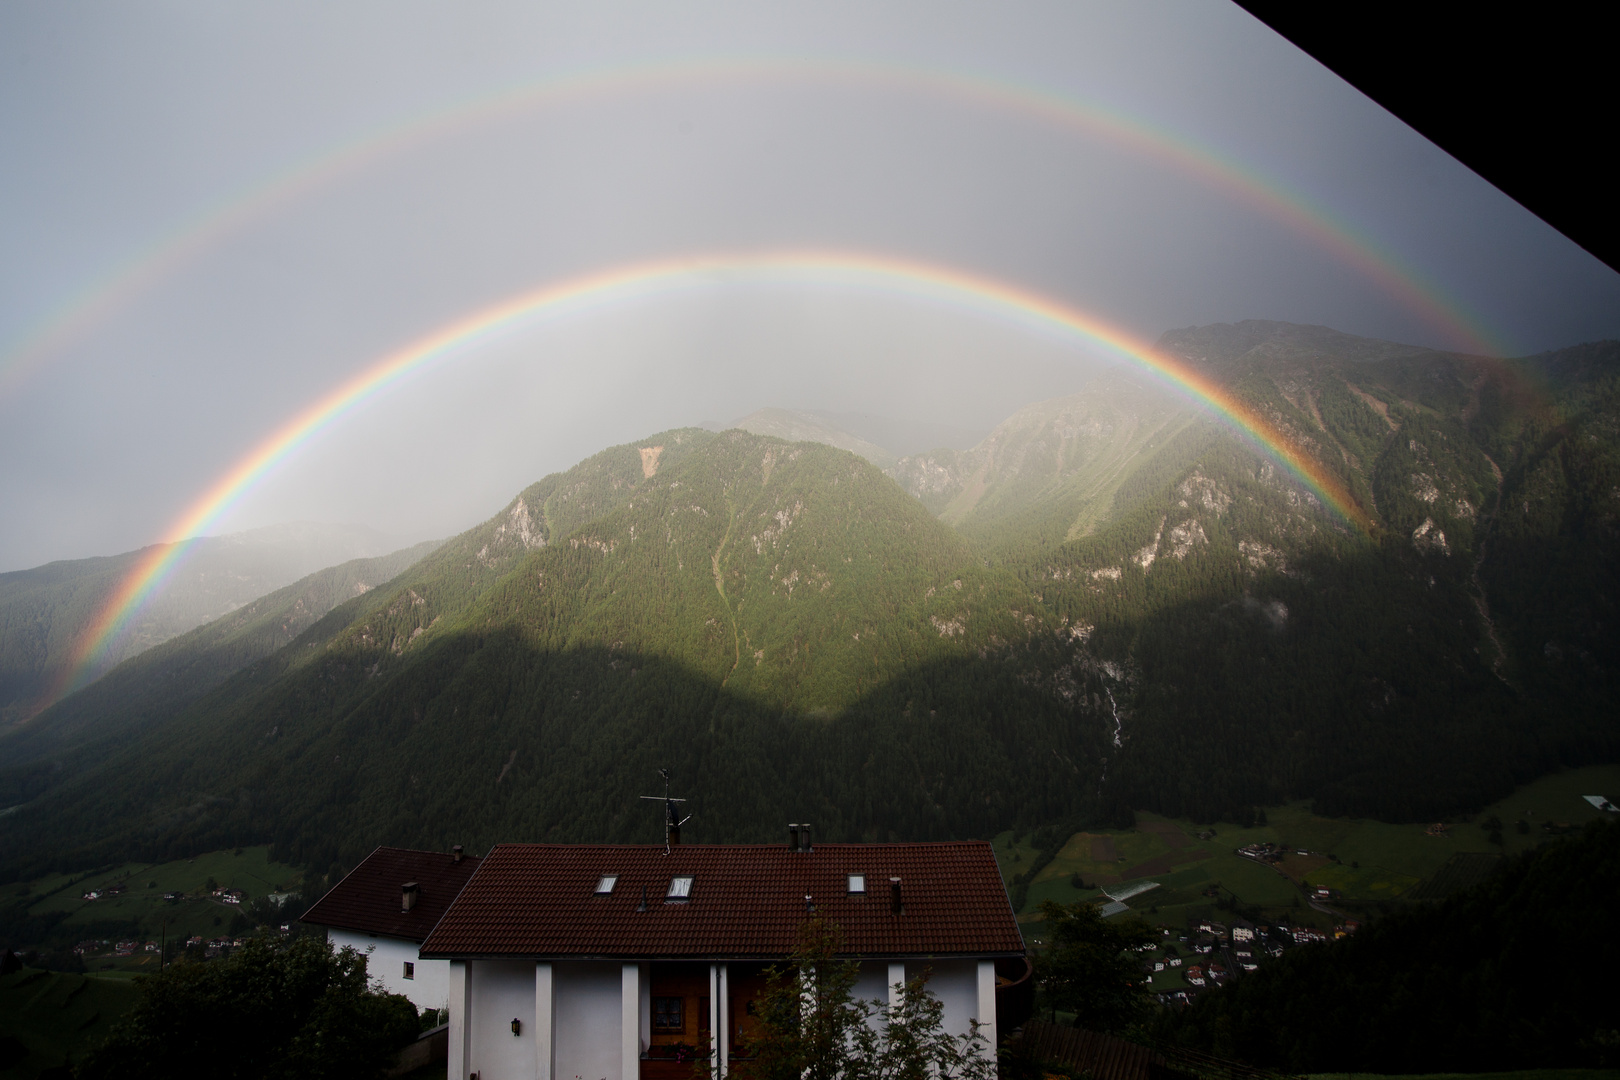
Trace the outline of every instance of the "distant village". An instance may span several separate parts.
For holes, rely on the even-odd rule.
[[[1163,941],[1142,947],[1144,982],[1155,991],[1159,1002],[1166,1005],[1185,1004],[1209,988],[1220,986],[1245,973],[1255,971],[1266,959],[1280,957],[1286,950],[1352,935],[1359,927],[1359,921],[1348,918],[1329,931],[1283,923],[1258,924],[1239,918],[1226,923],[1205,918],[1179,934],[1167,928],[1161,930]]]
[[[157,954],[159,960],[170,959],[183,952],[202,955],[211,958],[226,955],[231,949],[242,947],[244,936],[221,935],[211,938],[193,935],[186,939],[160,940],[134,940],[88,939],[77,942],[71,950],[75,955],[89,959],[101,957],[127,958],[143,953]],[[220,886],[194,894],[172,891],[161,894],[162,900],[173,905],[190,900],[206,900],[240,907],[249,897],[244,889]],[[82,892],[82,900],[89,902],[115,898],[129,892],[128,884],[119,882]],[[271,893],[268,898],[278,906],[295,893]],[[294,931],[293,925],[288,923],[270,929],[285,937]]]
[[[1207,990],[1257,970],[1266,959],[1279,957],[1289,949],[1329,941],[1355,933],[1361,922],[1345,917],[1329,931],[1279,921],[1271,925],[1234,917],[1229,923],[1205,918],[1189,925],[1184,933],[1161,927],[1162,941],[1141,948],[1144,980],[1163,1005],[1186,1004]],[[1238,856],[1274,866],[1290,853],[1307,857],[1313,852],[1260,841],[1235,850]],[[1314,909],[1338,915],[1321,904],[1339,897],[1334,889],[1315,886],[1307,895]]]

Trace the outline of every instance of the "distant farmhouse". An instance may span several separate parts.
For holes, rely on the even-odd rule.
[[[379,847],[303,915],[301,922],[326,927],[328,939],[339,947],[349,946],[368,956],[368,974],[388,992],[406,996],[419,1009],[444,1009],[449,996],[450,964],[442,960],[421,960],[418,949],[472,876],[480,862],[457,846],[450,854],[385,847]]]
[[[414,954],[419,967],[445,965],[449,993],[418,1007],[449,1006],[448,1074],[451,1078],[521,1076],[547,1080],[683,1080],[691,1075],[695,1049],[708,1044],[717,1079],[744,1053],[769,966],[790,957],[803,922],[820,915],[841,928],[845,955],[861,965],[856,997],[893,1001],[898,985],[928,969],[930,991],[942,1002],[945,1031],[961,1036],[976,1019],[992,1056],[999,1036],[1024,1022],[1033,1006],[1026,950],[989,843],[976,841],[914,844],[811,844],[808,826],[780,845],[680,845],[641,846],[502,844],[482,858]],[[364,946],[384,940],[377,923],[357,928],[346,898],[329,895],[304,918],[353,935],[332,940]],[[359,896],[361,869],[386,865],[381,848],[336,889]],[[424,879],[420,864],[400,863],[386,872]],[[397,909],[404,880],[393,880],[386,891]],[[385,962],[396,967],[406,962],[402,951]]]

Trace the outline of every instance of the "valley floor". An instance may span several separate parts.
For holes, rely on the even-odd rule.
[[[1118,910],[1133,910],[1161,929],[1162,939],[1141,957],[1152,988],[1167,1003],[1228,980],[1288,948],[1355,930],[1357,922],[1408,903],[1439,899],[1484,878],[1502,856],[1516,854],[1608,814],[1584,796],[1620,796],[1620,764],[1570,770],[1542,778],[1467,820],[1405,825],[1315,817],[1304,804],[1265,808],[1262,823],[1204,825],[1140,812],[1134,829],[1075,833],[1028,884],[1018,918],[1032,947],[1040,947],[1042,901],[1122,901]],[[272,862],[265,847],[216,852],[162,864],[132,863],[0,887],[0,903],[50,929],[56,950],[74,952],[89,970],[85,975],[26,970],[0,978],[0,1038],[12,1060],[0,1060],[0,1080],[25,1076],[87,1050],[134,1001],[133,975],[157,970],[157,942],[165,941],[171,959],[189,944],[194,955],[226,952],[276,897],[294,897],[302,884],[300,870]],[[996,855],[1009,885],[1041,855],[1026,839],[1007,832],[994,838]],[[1620,1080],[1616,1070],[1539,1070],[1491,1075],[1493,1080]],[[1330,1074],[1313,1080],[1385,1080],[1371,1075]],[[1408,1080],[1474,1080],[1457,1074]]]
[[[1072,836],[1029,884],[1019,919],[1034,933],[1041,902],[1108,901],[1133,889],[1153,886],[1124,899],[1129,908],[1157,925],[1179,929],[1211,918],[1230,922],[1234,914],[1325,931],[1376,912],[1380,904],[1440,898],[1484,878],[1500,856],[1516,854],[1608,814],[1589,803],[1583,796],[1620,794],[1620,764],[1569,770],[1541,778],[1466,820],[1404,825],[1316,817],[1304,803],[1264,809],[1265,821],[1246,828],[1227,823],[1204,825],[1138,812],[1138,824],[1130,830],[1081,832]],[[1010,883],[1041,854],[1024,838],[1005,831],[993,841],[1004,877]]]
[[[14,910],[21,906],[36,925],[50,924],[50,945],[75,953],[90,972],[111,977],[158,971],[160,950],[171,960],[188,948],[216,951],[255,926],[249,908],[297,897],[302,875],[297,869],[270,861],[267,846],[216,852],[160,864],[128,863],[72,874],[57,874],[0,888],[0,903]]]

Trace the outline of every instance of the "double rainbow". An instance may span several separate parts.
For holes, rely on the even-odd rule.
[[[1093,103],[1006,81],[926,68],[791,57],[710,57],[683,61],[642,63],[533,82],[413,117],[340,144],[215,202],[67,298],[25,333],[0,350],[0,398],[19,387],[26,376],[117,309],[241,229],[281,207],[402,154],[475,127],[532,112],[612,96],[735,84],[804,83],[914,94],[1022,116],[1135,153],[1194,178],[1296,231],[1373,281],[1445,339],[1442,345],[1484,355],[1502,355],[1508,351],[1434,284],[1367,233],[1277,181],[1186,136]]]
[[[45,705],[86,683],[109,647],[183,559],[193,539],[213,525],[282,462],[323,431],[403,379],[434,364],[471,355],[478,346],[498,336],[553,318],[658,295],[744,282],[776,282],[858,289],[946,304],[1095,346],[1151,371],[1211,407],[1280,462],[1347,520],[1365,531],[1373,523],[1342,483],[1268,418],[1183,361],[1155,351],[1149,344],[1101,319],[1033,291],[952,268],[874,254],[840,251],[790,251],[704,256],[635,263],[540,286],[444,326],[384,356],[304,408],[229,469],[170,526],[166,543],[150,549],[104,606],[81,639],[72,663]]]

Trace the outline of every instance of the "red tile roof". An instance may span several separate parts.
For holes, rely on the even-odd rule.
[[[481,859],[466,855],[458,863],[452,854],[386,847],[379,847],[303,915],[301,922],[417,941],[424,940],[477,869]],[[415,881],[419,885],[418,899],[410,912],[402,912],[402,885]]]
[[[989,843],[974,841],[918,844],[817,844],[811,853],[792,852],[786,845],[678,845],[667,855],[662,846],[617,846],[508,844],[495,847],[421,948],[422,957],[780,958],[789,954],[807,914],[805,896],[812,896],[817,912],[841,926],[847,955],[858,956],[1023,955],[1024,945]],[[688,902],[665,902],[672,876],[694,877]],[[891,914],[891,878],[900,878],[905,912]],[[612,873],[619,877],[611,896],[593,895],[599,878]],[[847,874],[866,874],[866,895],[849,895]]]

